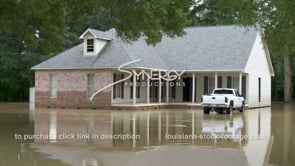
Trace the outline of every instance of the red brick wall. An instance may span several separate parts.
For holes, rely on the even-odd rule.
[[[95,81],[95,89],[97,90],[113,82],[112,71],[108,70],[103,70],[39,70],[35,71],[35,101],[36,107],[54,107],[77,108],[109,108],[111,105],[111,92],[112,94],[111,87],[96,95],[96,96],[92,102],[90,102],[87,96],[87,73],[94,73]],[[49,78],[49,73],[57,73],[57,98],[50,98],[50,92],[49,85],[50,87]]]

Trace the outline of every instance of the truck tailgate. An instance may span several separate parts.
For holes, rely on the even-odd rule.
[[[225,102],[225,98],[224,96],[212,95],[210,96],[203,96],[203,103],[218,104],[224,104]]]

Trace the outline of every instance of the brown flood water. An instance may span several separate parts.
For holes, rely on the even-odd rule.
[[[29,105],[21,103],[0,103],[0,166],[103,166],[147,166],[210,165],[237,165],[254,166],[265,165],[280,166],[295,165],[295,110],[294,105],[273,104],[273,107],[248,110],[243,113],[235,112],[231,115],[217,114],[203,115],[202,110],[173,110],[131,111],[89,110],[38,109],[29,111]]]

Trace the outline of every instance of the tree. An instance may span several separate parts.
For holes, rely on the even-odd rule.
[[[280,97],[276,92],[280,93],[283,87],[284,96],[284,101],[288,103],[292,101],[292,72],[294,68],[291,63],[292,57],[295,53],[295,31],[294,27],[295,19],[295,13],[293,10],[295,6],[295,1],[279,0],[244,0],[240,1],[232,0],[203,0],[202,3],[198,3],[193,9],[191,13],[192,19],[195,20],[194,25],[214,25],[235,24],[239,24],[245,26],[249,26],[258,25],[265,30],[265,42],[267,42],[272,57],[277,78],[279,78],[283,75],[283,82],[279,79],[274,79],[273,82],[273,96]]]
[[[292,69],[291,56],[295,51],[295,31],[294,27],[295,21],[295,15],[294,11],[295,3],[294,1],[279,0],[266,0],[262,1],[256,1],[252,2],[256,8],[255,12],[248,10],[247,14],[248,13],[253,13],[257,21],[265,30],[265,35],[266,35],[265,39],[268,41],[271,53],[274,56],[282,57],[283,61],[284,75],[284,102],[288,103],[292,102]]]
[[[66,0],[62,1],[54,0],[0,0],[0,79],[0,100],[10,101],[17,100],[22,100],[28,98],[28,87],[33,84],[33,76],[30,67],[51,56],[78,43],[79,41],[78,36],[89,27],[105,30],[112,28],[116,28],[119,37],[127,41],[135,40],[142,36],[144,36],[148,44],[155,44],[161,41],[163,34],[172,37],[184,35],[183,29],[187,23],[187,11],[182,10],[190,5],[190,0],[90,0],[86,1],[80,0]]]

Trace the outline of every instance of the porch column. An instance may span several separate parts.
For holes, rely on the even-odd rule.
[[[161,82],[161,77],[160,76],[161,72],[159,70],[159,80],[158,84],[159,82],[158,89],[158,102],[161,103],[161,97],[162,95],[161,94],[161,89],[162,91],[161,87],[162,89]]]
[[[137,98],[136,93],[136,76],[134,73],[133,78],[133,88],[132,86],[133,90],[133,103],[135,106],[136,102],[136,96]]]
[[[150,101],[150,80],[147,76],[147,102],[149,105]]]
[[[218,76],[216,71],[215,73],[215,88],[219,87],[218,86],[217,83],[218,85]]]
[[[166,81],[166,103],[170,102],[169,101],[169,81]]]
[[[195,73],[193,73],[192,78],[192,103],[196,102],[195,101]]]
[[[240,72],[239,75],[239,92],[241,95],[242,87],[242,72]]]

